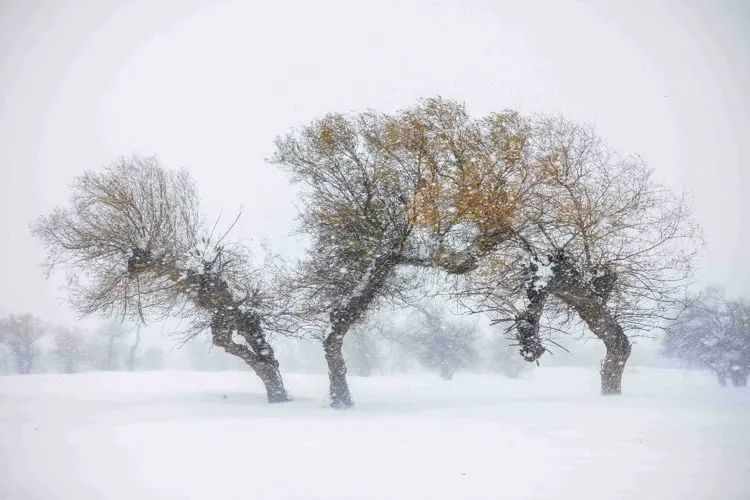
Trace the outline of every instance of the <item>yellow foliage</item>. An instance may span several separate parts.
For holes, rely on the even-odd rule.
[[[433,231],[439,231],[441,226],[441,219],[439,207],[440,206],[441,190],[440,184],[436,182],[424,182],[417,190],[413,199],[413,205],[414,221],[416,225],[427,228]]]

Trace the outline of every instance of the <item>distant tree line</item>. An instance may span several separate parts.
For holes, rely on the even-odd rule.
[[[329,114],[277,139],[272,163],[287,171],[300,189],[300,229],[312,239],[305,258],[292,263],[273,256],[255,263],[243,243],[205,221],[194,184],[185,170],[167,170],[154,158],[129,157],[75,179],[69,204],[39,218],[32,230],[47,248],[48,266],[67,270],[71,301],[82,314],[101,313],[145,321],[169,317],[181,318],[188,337],[210,331],[212,344],[243,360],[264,383],[270,403],[289,400],[269,334],[319,339],[328,368],[331,405],[337,409],[352,406],[343,346],[383,304],[415,305],[430,295],[430,282],[442,281],[453,303],[467,312],[484,313],[509,336],[523,361],[535,362],[551,349],[548,323],[563,331],[585,326],[607,349],[600,368],[602,394],[619,394],[634,336],[667,326],[682,310],[699,232],[684,197],[655,182],[642,159],[613,152],[591,129],[561,118],[504,111],[473,119],[461,103],[435,97],[396,113]],[[437,311],[417,308],[427,321],[408,341],[422,363],[448,378],[474,355],[471,328],[445,321]]]
[[[140,326],[124,324],[114,320],[103,323],[93,332],[62,326],[50,325],[32,314],[10,315],[0,318],[0,349],[3,371],[11,373],[25,374],[42,371],[55,371],[63,373],[73,373],[88,370],[114,370],[159,369],[163,363],[163,356],[161,350],[157,348],[139,349],[140,339]]]

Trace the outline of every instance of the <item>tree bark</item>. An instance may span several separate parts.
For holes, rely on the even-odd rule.
[[[388,279],[393,273],[399,262],[397,256],[401,251],[395,251],[391,248],[383,248],[370,263],[360,281],[352,292],[333,308],[329,315],[330,331],[323,342],[326,361],[328,365],[331,406],[337,409],[345,409],[353,406],[351,396],[346,378],[347,370],[343,354],[343,344],[344,336],[354,324],[361,319],[382,291]]]
[[[601,365],[601,391],[602,395],[614,395],[621,394],[622,378],[626,363],[631,351],[630,343],[627,337],[620,331],[609,332],[607,337],[603,338],[607,351],[605,357]]]
[[[265,386],[269,403],[285,402],[289,400],[274,352],[267,340],[259,314],[252,309],[241,308],[243,302],[234,297],[229,285],[222,275],[220,270],[214,273],[210,264],[204,263],[203,271],[183,270],[162,260],[153,259],[149,252],[133,247],[133,255],[128,262],[128,270],[134,275],[144,270],[151,270],[172,281],[188,294],[197,307],[211,314],[210,326],[213,344],[242,359],[258,376]],[[233,334],[241,336],[244,341],[235,341]]]
[[[601,395],[616,395],[621,394],[622,379],[625,366],[631,352],[631,343],[622,328],[607,308],[594,299],[586,304],[574,307],[592,332],[605,344],[606,354],[601,364],[600,374],[601,378]]]
[[[329,391],[331,402],[331,407],[338,409],[352,408],[353,404],[346,377],[347,370],[343,354],[343,344],[344,334],[338,328],[334,328],[324,341],[324,346],[325,358],[328,366],[329,384]]]
[[[546,350],[539,335],[541,317],[548,294],[547,290],[537,290],[532,287],[527,290],[527,297],[529,300],[529,306],[516,317],[516,338],[520,346],[520,353],[524,360],[530,362],[536,361],[543,355]]]
[[[273,403],[288,402],[289,398],[286,392],[280,372],[277,366],[267,362],[259,362],[257,365],[252,367],[263,383],[266,389],[268,402]]]
[[[551,292],[557,297],[577,312],[595,336],[602,340],[606,348],[606,355],[601,364],[601,395],[614,395],[621,394],[622,379],[625,366],[631,352],[631,344],[623,329],[599,293],[580,281],[574,270],[564,268],[561,281],[555,283]]]
[[[275,357],[272,347],[267,342],[261,328],[258,318],[248,313],[243,313],[234,309],[217,312],[212,321],[211,328],[213,344],[222,348],[227,352],[243,359],[253,370],[263,383],[267,393],[267,399],[269,403],[285,402],[289,400],[279,368],[279,364]],[[236,343],[232,337],[234,331],[245,339],[245,343]]]

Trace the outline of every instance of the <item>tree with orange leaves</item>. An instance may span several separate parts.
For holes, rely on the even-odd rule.
[[[462,104],[439,98],[423,100],[414,107],[392,115],[370,112],[350,116],[331,114],[277,140],[274,162],[286,168],[301,185],[304,210],[301,217],[302,229],[313,237],[313,245],[290,285],[290,292],[299,295],[300,315],[309,330],[322,340],[329,371],[331,405],[339,409],[352,405],[342,350],[345,334],[382,300],[398,298],[404,291],[413,289],[408,268],[414,265],[441,266],[456,272],[475,267],[479,259],[506,238],[519,200],[531,177],[525,169],[524,121],[514,113],[495,114],[481,119],[471,119]]]

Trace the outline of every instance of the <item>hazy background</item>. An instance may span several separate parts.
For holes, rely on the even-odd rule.
[[[207,212],[231,214],[244,207],[239,235],[269,242],[275,250],[298,256],[301,240],[289,235],[297,212],[285,176],[266,162],[274,137],[325,112],[376,109],[388,112],[411,104],[419,97],[441,95],[465,101],[472,114],[511,107],[524,112],[552,112],[595,125],[608,142],[623,152],[641,154],[656,170],[660,180],[692,194],[696,216],[705,227],[707,249],[697,268],[700,282],[724,285],[730,293],[747,295],[750,273],[748,258],[750,206],[746,196],[750,188],[750,2],[743,0],[600,2],[406,1],[252,2],[154,1],[0,1],[0,313],[27,311],[56,322],[73,322],[76,318],[64,301],[59,278],[46,282],[39,266],[43,255],[27,228],[37,216],[66,201],[69,182],[86,169],[94,169],[125,153],[157,154],[167,166],[186,166],[196,179]]]

